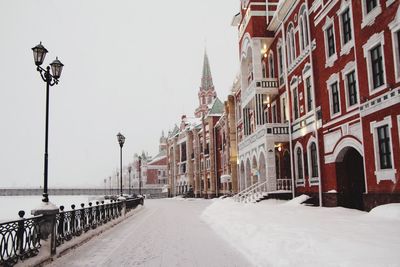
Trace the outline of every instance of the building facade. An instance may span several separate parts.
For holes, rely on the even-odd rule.
[[[379,204],[400,201],[399,166],[400,71],[400,16],[399,1],[385,0],[292,0],[282,1],[242,0],[240,12],[234,16],[232,24],[238,27],[241,81],[235,93],[237,112],[237,132],[239,160],[239,188],[243,189],[258,183],[267,185],[268,191],[281,190],[291,190],[294,195],[307,194],[312,196],[315,204],[327,206],[339,206],[368,210]]]

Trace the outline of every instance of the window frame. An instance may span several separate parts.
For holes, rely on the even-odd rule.
[[[274,58],[273,52],[272,50],[271,50],[268,56],[268,65],[269,73],[268,73],[270,78],[274,78],[275,76]],[[272,60],[272,65],[271,63]]]
[[[377,93],[387,88],[387,79],[386,75],[387,71],[386,72],[385,56],[384,52],[385,52],[384,46],[385,42],[384,35],[384,31],[379,32],[381,33],[376,33],[370,37],[368,41],[363,45],[363,49],[364,57],[366,60],[367,66],[368,82],[369,94],[372,95]],[[380,45],[381,47],[382,66],[383,74],[383,83],[380,87],[374,88],[372,72],[372,65],[370,51]]]
[[[351,0],[342,0],[341,6],[337,13],[338,18],[339,22],[340,36],[340,41],[341,47],[340,54],[341,56],[349,54],[351,50],[354,46],[354,25],[352,5]],[[345,38],[344,25],[343,16],[345,12],[348,12],[349,16],[350,31],[351,39],[346,42],[345,43]]]
[[[311,66],[310,64],[306,64],[306,65],[304,68],[302,73],[303,73],[304,88],[305,98],[305,108],[306,114],[314,110],[315,103],[314,86],[314,82],[312,78]],[[310,79],[310,92],[308,92],[307,83],[307,79]],[[310,110],[308,106],[309,98],[309,93],[311,96],[311,107]]]
[[[304,163],[304,158],[303,149],[300,143],[298,141],[294,149],[295,153],[294,152],[295,161],[294,159],[295,175],[295,181],[296,187],[305,186],[305,175],[304,170],[305,172]],[[299,178],[299,155],[301,156],[302,170],[301,168],[302,174],[302,179]],[[297,152],[300,151],[300,153]]]
[[[345,92],[346,110],[348,112],[353,110],[359,107],[360,103],[360,95],[359,88],[358,75],[355,61],[349,61],[344,68],[341,73],[342,74],[342,78],[344,85]],[[356,97],[357,103],[350,105],[349,93],[349,89],[347,77],[352,72],[354,72],[354,78],[356,86],[356,90],[357,98]]]
[[[325,23],[322,28],[324,36],[324,40],[325,52],[326,59],[325,68],[332,67],[334,63],[337,59],[338,58],[337,54],[335,26],[334,19],[329,17],[327,17]],[[332,26],[332,36],[334,44],[334,53],[331,55],[329,55],[328,35],[327,32]]]
[[[390,180],[396,183],[396,175],[397,171],[395,167],[393,144],[392,127],[392,120],[391,116],[386,116],[383,120],[370,122],[370,129],[372,136],[373,140],[375,168],[375,173],[378,184],[379,183],[384,180]],[[387,168],[383,169],[381,168],[379,144],[377,128],[381,127],[386,125],[388,126],[389,144],[390,152],[391,156],[392,168]]]
[[[340,88],[340,83],[339,74],[335,73],[330,76],[330,78],[325,82],[327,83],[327,87],[329,98],[330,114],[330,118],[333,119],[341,115],[342,113],[341,103]],[[331,86],[336,83],[337,84],[339,111],[340,112],[334,113],[333,112],[333,97],[331,87]]]
[[[319,163],[320,165],[318,154],[318,149],[316,139],[314,136],[311,136],[309,140],[308,139],[307,148],[308,165],[309,173],[309,186],[318,185],[320,180],[320,176]],[[318,175],[317,176],[313,176],[313,163],[311,147],[313,143],[315,145],[316,159],[316,170]]]
[[[391,31],[393,55],[395,75],[395,80],[396,82],[400,82],[400,5],[395,16],[395,17],[391,23],[389,23],[389,28]]]
[[[374,23],[377,16],[382,13],[381,1],[380,0],[376,0],[377,4],[375,7],[368,12],[367,9],[367,1],[370,1],[368,0],[361,0],[362,4],[362,19],[361,28],[363,28],[367,26],[371,26]]]

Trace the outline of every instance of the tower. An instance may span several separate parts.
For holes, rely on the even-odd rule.
[[[199,106],[200,107],[196,108],[195,115],[198,119],[199,118],[208,111],[209,107],[213,100],[216,96],[216,94],[213,83],[212,78],[207,52],[205,50],[204,54],[203,67],[202,72],[201,85],[199,89],[198,95],[199,101]]]
[[[162,137],[161,135],[159,142],[160,140],[159,145],[159,152],[161,152],[166,151],[167,147],[167,139],[164,135],[164,131],[162,131]]]

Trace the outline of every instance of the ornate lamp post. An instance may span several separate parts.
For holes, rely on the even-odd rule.
[[[123,193],[122,190],[122,148],[124,144],[125,140],[125,137],[120,133],[118,133],[117,136],[118,142],[120,146],[120,193],[121,197]]]
[[[43,202],[49,202],[48,193],[48,140],[49,118],[49,87],[58,84],[61,73],[64,65],[59,61],[57,57],[51,64],[44,69],[41,66],[48,51],[41,43],[32,48],[33,52],[34,60],[38,72],[39,72],[42,79],[46,84],[46,108],[45,131],[45,143],[44,166],[44,181]],[[51,67],[51,73],[49,72]]]
[[[138,167],[139,171],[139,195],[141,195],[141,183],[142,185],[141,176],[141,160],[142,160],[141,156],[138,157],[138,161],[139,169]]]
[[[131,192],[131,176],[132,166],[129,165],[128,167],[129,179],[129,190],[128,191],[130,196]]]

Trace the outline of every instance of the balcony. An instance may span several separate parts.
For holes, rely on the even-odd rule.
[[[266,139],[271,137],[274,142],[285,142],[289,140],[289,130],[288,123],[268,123],[258,127],[256,131],[250,135],[244,137],[242,142],[238,143],[239,150],[243,151],[244,150],[252,145],[252,144],[257,142],[264,143],[268,140]]]
[[[257,80],[253,80],[245,91],[242,91],[241,100],[242,106],[244,107],[254,98],[256,94],[261,94],[274,95],[278,94],[278,82],[277,78],[265,78]]]

